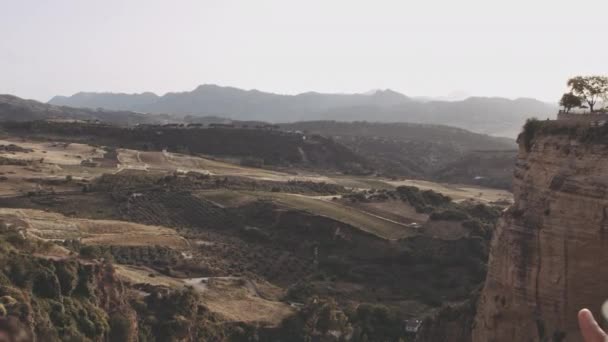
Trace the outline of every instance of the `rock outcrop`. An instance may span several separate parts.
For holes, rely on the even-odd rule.
[[[587,307],[600,317],[599,309],[608,296],[608,224],[608,130],[604,127],[574,127],[562,122],[536,122],[528,127],[520,137],[520,148],[514,174],[514,204],[503,216],[494,235],[489,259],[487,279],[480,298],[472,335],[472,341],[580,341],[576,316],[579,309]]]

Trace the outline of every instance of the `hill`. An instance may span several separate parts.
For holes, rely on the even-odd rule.
[[[353,122],[325,121],[306,121],[292,123],[280,124],[281,129],[305,131],[330,136],[350,137],[354,136],[393,139],[404,141],[414,141],[440,143],[447,145],[452,145],[462,150],[512,150],[516,147],[514,139],[494,137],[469,131],[464,129],[442,125],[403,123],[396,122],[390,123],[367,122],[363,121]]]
[[[380,174],[390,177],[404,176],[495,187],[509,190],[511,180],[511,166],[514,162],[516,146],[514,140],[473,133],[463,129],[445,126],[403,123],[380,123],[358,122],[314,121],[279,125],[283,129],[325,135],[348,147],[360,155],[365,156]]]
[[[121,110],[104,110],[66,107],[47,104],[32,100],[23,99],[12,95],[0,94],[0,121],[25,121],[55,119],[70,120],[86,120],[93,121],[97,120],[118,125],[131,125],[139,123],[156,123],[168,120],[168,116],[152,115],[137,113]]]
[[[254,129],[226,127],[194,128],[181,127],[177,124],[164,125],[142,125],[135,127],[122,127],[98,123],[72,122],[29,121],[31,122],[6,122],[2,126],[5,131],[24,136],[35,136],[73,142],[84,142],[110,146],[114,148],[127,148],[148,151],[163,151],[211,155],[232,160],[246,166],[296,167],[337,170],[350,173],[370,173],[370,167],[365,159],[344,146],[330,139],[318,135],[308,136],[267,129]],[[136,159],[140,159],[142,154],[137,154]]]
[[[526,118],[535,116],[542,118],[552,115],[556,110],[555,106],[532,99],[516,99],[472,97],[462,101],[420,101],[391,90],[385,90],[362,94],[328,94],[309,92],[296,95],[282,95],[252,90],[248,91],[232,87],[222,87],[215,85],[201,85],[192,91],[171,93],[160,96],[150,93],[135,94],[91,93],[81,92],[68,97],[64,96],[56,96],[49,101],[50,104],[92,108],[105,108],[109,110],[126,110],[151,113],[169,113],[183,115],[228,117],[237,120],[254,120],[276,122],[286,122],[306,120],[336,120],[347,121],[372,119],[382,122],[413,122],[451,125],[493,135],[515,137],[520,130],[521,124]]]

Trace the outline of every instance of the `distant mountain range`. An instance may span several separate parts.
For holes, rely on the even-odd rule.
[[[98,120],[107,123],[126,126],[145,123],[152,124],[168,122],[171,119],[165,115],[154,115],[144,114],[121,110],[96,110],[85,108],[75,108],[64,106],[59,106],[47,104],[32,100],[23,99],[12,95],[0,94],[0,121],[26,121],[56,119],[85,120]]]
[[[200,116],[216,116],[239,120],[253,120],[273,122],[287,122],[317,120],[392,122],[405,122],[439,124],[465,128],[476,132],[509,137],[515,137],[519,132],[526,118],[531,117],[545,118],[554,116],[557,106],[532,99],[522,98],[513,100],[502,98],[471,97],[461,101],[440,101],[424,98],[412,98],[391,90],[378,90],[361,94],[328,94],[309,92],[296,95],[285,95],[213,85],[201,85],[192,91],[186,92],[170,93],[160,96],[149,92],[138,94],[100,93],[81,92],[68,97],[56,96],[50,100],[49,104],[75,107],[102,108],[109,110],[125,110],[145,113]]]
[[[391,177],[411,177],[474,184],[508,189],[510,185],[511,166],[514,161],[516,144],[512,139],[470,132],[464,129],[435,124],[325,121],[311,121],[280,124],[275,128],[283,131],[255,129],[256,126],[265,126],[267,122],[257,121],[229,120],[222,117],[202,116],[180,116],[159,114],[146,114],[122,110],[78,108],[52,105],[23,99],[10,95],[0,95],[0,122],[23,122],[39,120],[58,120],[97,121],[122,126],[134,126],[138,124],[151,124],[132,131],[120,131],[108,125],[76,125],[78,134],[84,134],[80,129],[88,129],[90,134],[96,134],[102,137],[109,131],[132,134],[145,132],[157,134],[159,129],[178,137],[189,136],[192,144],[203,144],[210,154],[221,154],[230,143],[213,139],[219,131],[232,142],[239,145],[245,155],[253,155],[286,148],[281,143],[275,146],[276,141],[266,137],[297,136],[297,141],[303,141],[298,132],[310,137],[309,142],[324,141],[320,152],[333,147],[337,152],[329,159],[336,159],[345,154],[362,161],[359,166],[347,164],[341,165],[349,172],[368,172],[373,169],[376,174]],[[67,122],[48,126],[41,122],[29,122],[22,126],[18,123],[5,123],[3,127],[29,127],[26,134],[33,134],[44,127],[51,127],[50,133],[56,134],[59,127],[68,127]],[[233,124],[223,129],[206,127],[213,123]],[[205,124],[204,128],[200,126],[184,127],[190,123]],[[326,160],[327,166],[337,160]],[[164,127],[157,126],[170,123],[174,125]],[[253,135],[261,139],[248,140]],[[68,130],[68,135],[77,134]],[[296,131],[295,135],[284,134]]]

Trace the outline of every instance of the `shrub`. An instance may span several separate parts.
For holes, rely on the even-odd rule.
[[[430,219],[438,221],[438,220],[447,221],[458,221],[467,220],[469,216],[465,213],[461,211],[457,210],[446,210],[439,212],[435,212],[430,215]]]
[[[523,141],[524,146],[527,152],[530,152],[533,144],[534,139],[537,133],[542,127],[543,123],[535,118],[529,118],[526,122],[523,128],[523,132],[521,133],[520,137]]]
[[[64,263],[59,263],[56,267],[56,274],[60,284],[61,288],[61,292],[63,295],[70,296],[77,284],[78,278],[76,265],[72,263],[66,262]]]
[[[58,299],[61,298],[61,288],[58,280],[56,276],[51,272],[47,270],[43,269],[36,272],[33,281],[33,286],[32,291],[37,295],[41,297]]]
[[[131,322],[128,317],[121,313],[114,313],[111,317],[109,321],[110,328],[110,332],[109,337],[110,341],[131,341],[134,334],[133,324]]]
[[[95,246],[89,246],[84,246],[80,248],[80,255],[82,258],[91,259],[99,258],[101,255],[101,251],[99,247]]]
[[[442,207],[447,205],[451,202],[451,198],[431,190],[422,191],[416,187],[410,186],[399,186],[395,190],[401,200],[406,201],[411,205],[419,212],[425,212],[427,213],[432,212],[433,208]]]
[[[483,222],[488,223],[495,223],[498,218],[499,218],[501,214],[501,210],[499,208],[482,204],[477,204],[466,208],[467,213],[471,216],[477,218]]]
[[[477,236],[485,238],[489,240],[491,236],[491,230],[486,226],[476,219],[471,219],[473,220],[468,220],[462,223],[462,226],[468,229],[470,233],[471,236]]]

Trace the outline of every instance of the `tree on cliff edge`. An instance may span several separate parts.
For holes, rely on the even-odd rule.
[[[564,107],[566,113],[567,113],[573,108],[578,108],[582,106],[582,102],[580,98],[571,92],[563,94],[563,95],[559,102],[560,106]]]
[[[571,89],[571,93],[587,103],[591,112],[594,112],[594,107],[598,100],[607,96],[608,92],[608,77],[604,76],[577,76],[569,79],[567,84]]]

